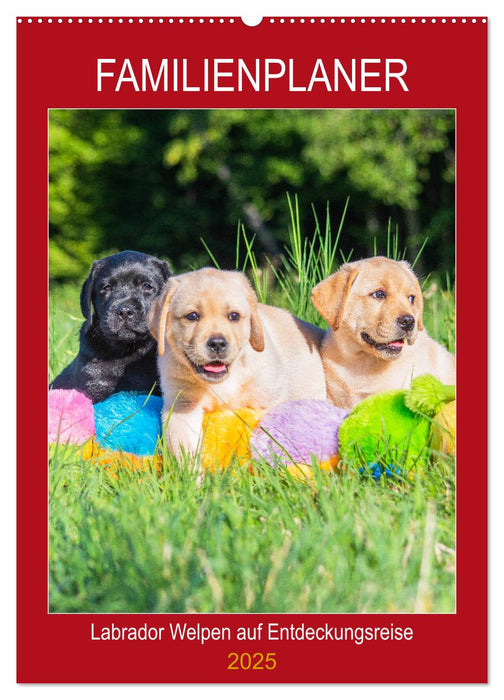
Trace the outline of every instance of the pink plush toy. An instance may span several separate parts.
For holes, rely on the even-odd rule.
[[[48,398],[48,435],[49,443],[59,442],[63,443],[82,444],[95,435],[95,424],[93,404],[89,398],[80,392],[75,390],[54,389],[49,391]]]

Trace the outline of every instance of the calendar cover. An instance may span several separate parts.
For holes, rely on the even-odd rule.
[[[17,654],[19,683],[486,683],[487,676],[487,20],[483,17],[265,17],[255,22],[235,17],[18,16],[17,21],[18,436],[17,517]]]

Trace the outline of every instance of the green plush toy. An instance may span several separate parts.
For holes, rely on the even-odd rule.
[[[380,464],[388,472],[400,473],[414,471],[421,472],[428,462],[429,453],[428,449],[432,432],[433,418],[440,410],[445,403],[455,399],[455,387],[444,385],[432,375],[425,374],[414,379],[409,390],[391,390],[368,397],[355,407],[347,418],[342,422],[339,432],[339,453],[344,462],[373,468],[373,473],[381,473]]]

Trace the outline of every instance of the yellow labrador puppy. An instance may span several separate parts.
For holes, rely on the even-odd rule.
[[[327,385],[328,398],[337,406],[350,409],[367,396],[386,390],[408,388],[413,377],[429,372],[447,384],[455,384],[455,357],[427,335],[422,323],[423,301],[420,285],[409,264],[403,261],[396,261],[383,257],[373,257],[344,265],[335,273],[315,287],[312,292],[312,300],[316,308],[330,326],[322,346],[322,356]]]
[[[163,416],[169,448],[176,454],[197,452],[200,442],[204,412],[220,408],[236,409],[243,407],[266,409],[285,400],[304,398],[326,398],[325,380],[319,348],[325,332],[296,318],[286,311],[275,307],[258,304],[256,295],[243,273],[206,268],[170,278],[161,295],[150,310],[149,328],[158,341],[159,369],[164,402]]]

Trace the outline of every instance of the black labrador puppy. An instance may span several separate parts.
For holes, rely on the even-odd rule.
[[[133,391],[160,394],[157,370],[157,344],[147,328],[147,316],[152,303],[161,291],[166,281],[172,274],[168,264],[152,256],[128,250],[95,261],[81,290],[80,301],[82,313],[85,319],[80,331],[80,348],[77,357],[53,380],[50,389],[75,389],[84,393],[96,404],[118,391]]]

